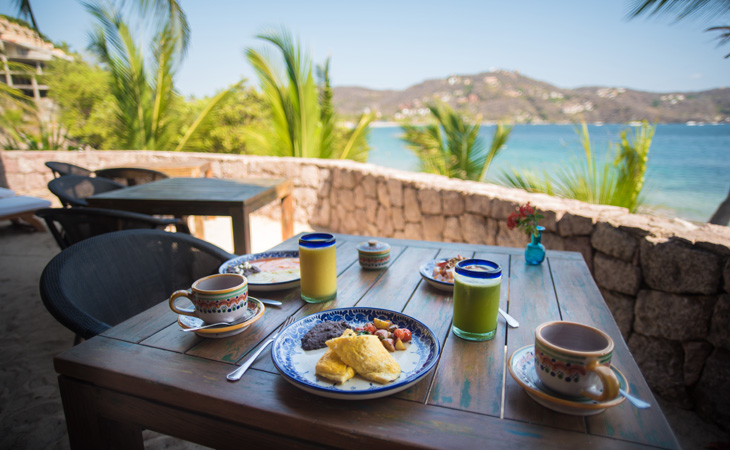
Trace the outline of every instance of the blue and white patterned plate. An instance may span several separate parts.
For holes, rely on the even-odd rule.
[[[271,350],[273,363],[285,379],[304,391],[330,398],[356,400],[378,398],[393,394],[406,389],[416,383],[434,368],[440,354],[440,345],[433,332],[423,323],[405,314],[385,309],[361,307],[352,307],[329,310],[316,313],[299,320],[282,331],[274,342]],[[301,346],[301,338],[317,323],[328,321],[344,321],[355,327],[371,322],[376,318],[389,320],[402,328],[408,328],[412,333],[412,340],[406,344],[406,350],[390,353],[400,365],[402,372],[398,379],[385,385],[369,381],[358,375],[342,384],[337,383],[315,376],[315,365],[327,348],[305,352]]]
[[[272,251],[253,254],[242,255],[227,261],[219,267],[219,273],[227,273],[229,267],[234,267],[247,261],[252,262],[265,259],[280,258],[299,258],[299,253],[297,249],[293,251]],[[300,282],[300,277],[298,276],[294,279],[281,282],[267,283],[253,283],[249,281],[249,288],[254,291],[275,291],[293,288],[299,286]]]
[[[447,257],[429,261],[420,266],[419,270],[421,275],[429,284],[438,289],[448,292],[453,292],[454,284],[453,282],[447,282],[436,280],[433,276],[433,271],[437,264],[448,260],[452,258]]]
[[[601,413],[607,408],[615,406],[623,402],[625,398],[620,395],[615,399],[601,402],[585,397],[565,397],[544,387],[537,375],[535,368],[534,345],[529,345],[516,350],[511,356],[508,363],[510,373],[517,383],[523,388],[530,397],[540,404],[550,409],[566,414],[586,416]],[[623,374],[616,367],[610,366],[619,381],[620,388],[629,391],[629,384]],[[598,387],[591,390],[602,391]]]

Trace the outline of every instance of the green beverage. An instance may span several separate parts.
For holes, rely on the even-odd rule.
[[[473,259],[461,261],[457,265],[455,271],[454,293],[453,297],[454,305],[452,330],[459,337],[469,340],[488,340],[493,338],[496,332],[501,282],[501,267],[493,262],[484,260]]]

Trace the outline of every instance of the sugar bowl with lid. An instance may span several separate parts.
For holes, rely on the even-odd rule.
[[[386,268],[390,261],[390,252],[391,246],[387,243],[371,239],[357,245],[357,248],[359,256],[359,263],[363,269],[373,270],[377,270]]]

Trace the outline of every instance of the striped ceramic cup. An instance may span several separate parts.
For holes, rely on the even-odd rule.
[[[189,290],[179,290],[173,293],[169,300],[170,309],[179,314],[198,317],[206,323],[233,322],[241,318],[247,312],[248,286],[247,278],[238,274],[226,273],[211,275],[200,279],[194,282]],[[194,309],[181,309],[175,303],[179,297],[185,297],[192,302]]]
[[[535,366],[539,380],[548,389],[562,395],[575,397],[584,396],[599,401],[607,401],[616,398],[619,393],[619,381],[610,367],[614,346],[612,339],[603,331],[580,323],[561,321],[542,323],[535,329]]]

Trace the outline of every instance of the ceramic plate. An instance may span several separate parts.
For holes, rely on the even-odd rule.
[[[510,373],[517,383],[521,385],[530,397],[540,404],[550,409],[566,414],[586,416],[601,413],[607,408],[615,406],[623,402],[625,398],[620,395],[615,399],[608,401],[601,402],[585,397],[564,397],[552,391],[547,391],[538,378],[534,363],[534,345],[529,345],[515,351],[510,358],[508,365]],[[625,377],[616,367],[611,367],[618,379],[621,388],[628,392],[630,388]]]
[[[227,273],[228,269],[247,261],[251,263],[262,260],[277,258],[299,258],[299,252],[295,250],[293,251],[273,251],[254,254],[242,255],[227,261],[219,267],[219,273]],[[300,278],[297,274],[296,278],[281,282],[267,283],[254,283],[249,281],[249,288],[253,291],[274,291],[292,288],[299,286],[300,282]]]
[[[265,310],[264,304],[259,300],[249,295],[247,312],[241,320],[245,321],[232,325],[223,325],[194,331],[194,333],[201,337],[212,338],[221,338],[235,335],[240,333],[262,317]],[[184,315],[178,315],[178,324],[182,329],[198,327],[204,325],[204,321],[196,317]]]
[[[330,398],[354,400],[378,398],[393,394],[408,388],[417,382],[434,368],[440,353],[440,346],[438,340],[430,329],[423,323],[407,315],[386,309],[359,307],[352,307],[323,311],[306,317],[294,323],[281,332],[274,342],[271,351],[274,364],[285,379],[304,391]],[[315,365],[327,348],[306,351],[301,348],[301,339],[315,324],[326,321],[345,321],[356,328],[376,318],[390,320],[402,328],[408,328],[412,333],[412,340],[406,344],[407,350],[390,353],[403,369],[399,379],[385,385],[368,381],[358,375],[342,384],[338,384],[315,375]]]
[[[421,266],[419,270],[422,277],[432,286],[440,290],[448,292],[453,292],[454,285],[453,282],[446,282],[437,280],[432,276],[434,267],[439,263],[452,259],[449,257],[434,260],[427,262]]]

